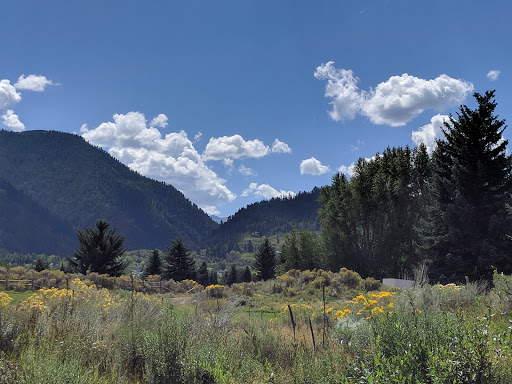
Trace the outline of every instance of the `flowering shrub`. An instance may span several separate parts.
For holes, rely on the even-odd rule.
[[[6,293],[4,292],[0,292],[0,309],[7,307],[13,299]]]
[[[394,306],[393,302],[393,298],[396,294],[396,292],[381,291],[381,292],[366,294],[367,295],[361,294],[355,297],[347,303],[347,308],[339,310],[334,313],[334,320],[338,320],[355,313],[355,316],[359,316],[363,317],[367,320],[377,315],[387,311],[391,312]]]
[[[91,303],[98,308],[102,308],[104,312],[109,311],[114,305],[111,295],[109,290],[103,288],[98,290],[94,284],[88,285],[81,280],[77,278],[70,283],[70,289],[63,288],[63,289],[56,288],[40,289],[19,305],[19,309],[23,311],[42,312],[46,312],[53,313],[59,309],[63,303],[75,303],[79,302],[83,304]]]
[[[208,297],[217,298],[222,298],[223,295],[224,285],[214,284],[215,285],[210,285],[205,288],[205,291]]]
[[[455,285],[457,284],[451,283],[449,284],[444,285],[440,284],[437,284],[436,286],[440,291],[449,290],[459,291],[463,288],[460,286]]]

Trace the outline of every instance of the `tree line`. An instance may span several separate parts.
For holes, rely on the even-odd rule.
[[[508,143],[502,136],[507,125],[495,115],[494,90],[482,95],[474,93],[478,106],[474,109],[461,105],[456,117],[451,116],[444,124],[444,139],[438,140],[436,148],[430,156],[423,144],[415,148],[389,148],[369,161],[360,158],[351,179],[340,173],[334,176],[331,184],[320,190],[318,218],[321,226],[321,235],[304,231],[293,231],[283,242],[282,260],[286,268],[308,269],[321,267],[336,270],[345,266],[366,276],[383,277],[398,277],[408,273],[420,262],[427,263],[434,278],[440,281],[456,281],[489,279],[494,269],[508,273],[512,272],[510,249],[512,229],[510,206],[512,181],[511,175],[512,161],[506,150]]]
[[[116,233],[115,228],[110,228],[110,224],[102,219],[96,221],[95,229],[91,227],[76,231],[80,246],[68,260],[67,272],[77,272],[83,274],[94,272],[117,277],[124,273],[127,265],[122,259],[126,251],[123,244],[125,239],[124,235]],[[209,271],[205,261],[197,269],[196,262],[181,237],[171,242],[162,258],[159,250],[155,249],[148,258],[148,263],[143,274],[147,277],[153,275],[160,275],[165,279],[171,279],[175,281],[194,280],[205,286],[218,283],[217,271]],[[255,259],[253,267],[256,272],[256,279],[266,280],[275,277],[276,253],[269,240],[265,239],[261,245]],[[228,285],[241,282],[250,282],[253,278],[251,271],[248,266],[240,272],[233,263],[231,269],[225,275],[224,282]],[[38,268],[44,269],[43,262],[36,262]]]

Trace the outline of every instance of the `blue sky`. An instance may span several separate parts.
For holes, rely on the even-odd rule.
[[[159,1],[3,1],[0,5],[0,128],[17,131],[41,129],[78,133],[142,174],[171,183],[209,213],[225,216],[252,202],[278,195],[305,191],[330,183],[333,174],[339,170],[351,174],[350,165],[360,157],[368,158],[390,146],[413,146],[424,141],[431,149],[445,115],[455,112],[461,103],[474,106],[472,93],[495,88],[499,117],[512,121],[512,87],[509,19],[512,7],[508,1],[467,2],[458,0],[421,2],[396,0],[362,1]]]

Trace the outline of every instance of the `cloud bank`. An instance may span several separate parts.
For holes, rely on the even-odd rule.
[[[472,84],[460,79],[455,79],[443,74],[434,79],[428,80],[422,79],[405,73],[400,76],[392,76],[386,81],[378,84],[376,88],[368,91],[360,90],[357,85],[359,79],[355,77],[352,70],[334,68],[334,61],[318,66],[313,76],[320,80],[327,80],[325,91],[325,96],[331,99],[332,109],[329,113],[333,120],[338,121],[354,119],[359,114],[368,117],[372,123],[379,125],[403,126],[426,110],[442,110],[460,104],[474,88]]]
[[[115,114],[112,122],[105,122],[93,129],[82,126],[82,137],[92,144],[107,148],[110,154],[136,171],[146,176],[172,184],[186,195],[190,199],[210,214],[218,213],[216,206],[233,200],[237,197],[225,186],[225,180],[221,178],[213,171],[206,166],[201,155],[196,150],[184,131],[170,133],[163,136],[152,124],[162,124],[168,120],[160,115],[147,126],[145,116],[139,112],[130,112],[126,114]]]

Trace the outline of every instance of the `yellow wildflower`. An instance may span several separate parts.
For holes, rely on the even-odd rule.
[[[12,300],[13,300],[8,294],[4,292],[0,292],[0,308],[7,307]]]

